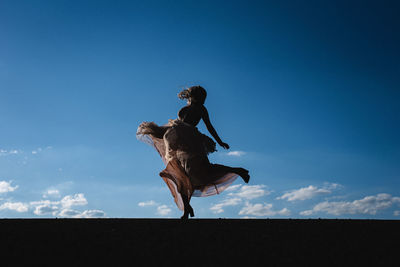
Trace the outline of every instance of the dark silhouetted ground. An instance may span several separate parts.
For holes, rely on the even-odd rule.
[[[226,219],[193,219],[186,221],[175,219],[0,219],[1,257],[1,266],[17,266],[22,263],[26,266],[170,266],[236,266],[240,265],[253,266],[294,266],[316,264],[323,266],[331,265],[340,266],[388,266],[395,266],[400,263],[400,221],[378,220],[324,220],[256,219],[252,220]],[[3,264],[7,259],[13,261],[12,265]]]

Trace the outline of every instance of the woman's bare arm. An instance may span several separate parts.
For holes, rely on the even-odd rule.
[[[207,128],[207,129],[217,142],[218,144],[226,149],[229,149],[229,145],[223,142],[222,141],[218,135],[216,131],[210,121],[209,116],[207,109],[203,106],[202,114],[202,118]]]

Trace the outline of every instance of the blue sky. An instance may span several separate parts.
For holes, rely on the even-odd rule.
[[[400,106],[400,37],[399,4],[387,1],[195,1],[2,1],[0,6],[0,217],[177,217],[182,214],[175,205],[168,189],[158,174],[163,168],[162,161],[152,148],[135,139],[136,128],[143,120],[163,124],[177,116],[177,112],[185,103],[176,97],[182,87],[200,84],[209,91],[206,103],[212,122],[223,140],[231,146],[230,150],[221,149],[209,157],[212,162],[250,169],[251,180],[248,186],[237,180],[230,189],[217,196],[191,199],[196,216],[202,218],[373,218],[400,219]],[[206,134],[205,126],[201,122],[198,128]]]

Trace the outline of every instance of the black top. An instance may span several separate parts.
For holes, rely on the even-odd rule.
[[[204,106],[202,105],[192,104],[184,107],[178,112],[178,116],[180,120],[184,121],[184,122],[192,125],[195,126],[199,123],[203,116],[204,110],[203,112]]]

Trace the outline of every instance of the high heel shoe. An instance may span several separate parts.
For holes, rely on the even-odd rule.
[[[190,217],[194,217],[194,211],[192,207],[190,205],[189,207],[189,211]]]
[[[190,214],[190,217],[194,217],[194,212],[193,208],[189,205],[189,207],[185,208],[184,213],[181,217],[181,219],[185,219],[184,220],[189,218],[189,216]]]
[[[189,216],[189,213],[185,212],[184,213],[180,218],[180,219],[185,220],[187,220]]]

